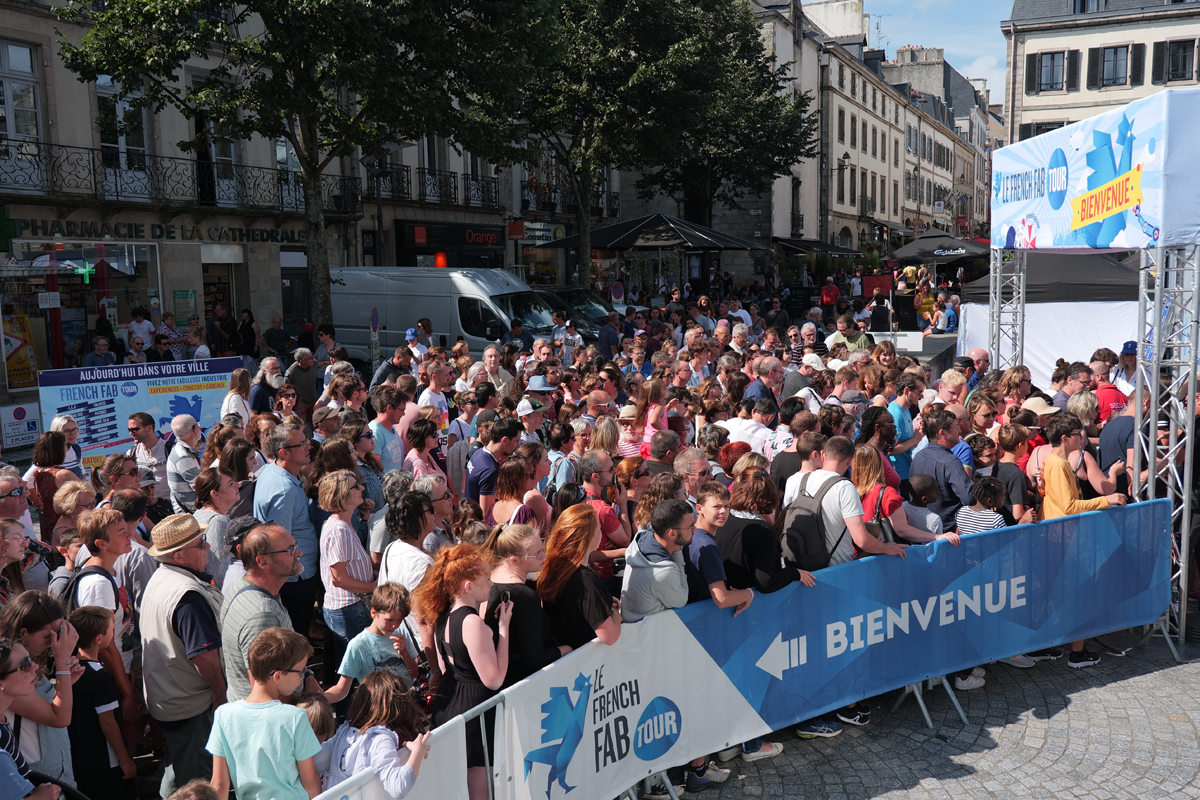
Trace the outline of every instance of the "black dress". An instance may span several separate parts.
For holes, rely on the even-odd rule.
[[[513,604],[513,608],[509,631],[508,668],[501,689],[511,686],[553,662],[561,655],[551,631],[551,621],[534,589],[529,584],[499,583],[493,585],[488,598],[486,621],[493,632],[493,642],[499,642],[499,621],[498,617],[501,594],[507,591]]]
[[[239,340],[236,349],[237,355],[254,357],[256,352],[257,344],[257,340],[254,332],[253,323],[249,322],[242,322],[238,329]]]
[[[493,697],[497,693],[484,685],[473,665],[462,635],[463,620],[469,616],[478,614],[476,609],[465,606],[442,614],[435,624],[436,644],[445,668],[439,688],[431,707],[434,726],[440,726]],[[482,740],[480,720],[477,716],[466,724],[467,767],[486,767]],[[492,753],[494,725],[494,711],[486,713],[488,732],[488,754]]]

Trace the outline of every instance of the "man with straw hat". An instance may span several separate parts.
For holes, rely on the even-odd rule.
[[[209,554],[204,528],[190,514],[171,515],[152,528],[150,554],[160,565],[144,590],[140,617],[143,652],[143,672],[147,707],[164,731],[169,753],[160,793],[164,797],[193,779],[208,780],[211,776],[211,758],[206,757],[205,748],[211,729],[214,709],[226,701],[226,686],[222,669],[221,636],[217,617],[223,597],[206,572]]]

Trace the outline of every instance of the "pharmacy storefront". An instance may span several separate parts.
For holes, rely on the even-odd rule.
[[[37,371],[80,366],[83,356],[92,350],[91,336],[110,330],[127,342],[133,309],[144,308],[156,329],[164,312],[172,312],[181,331],[193,315],[202,325],[219,301],[228,305],[237,319],[242,308],[250,308],[262,328],[269,327],[271,316],[281,308],[280,247],[305,245],[300,223],[279,227],[267,219],[248,226],[246,218],[159,213],[134,213],[76,219],[47,218],[56,211],[45,206],[13,206],[0,219],[0,307],[2,311],[7,389],[14,392],[37,389]]]

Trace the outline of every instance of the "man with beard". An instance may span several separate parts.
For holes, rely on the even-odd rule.
[[[410,375],[413,353],[406,345],[397,347],[392,358],[382,363],[375,373],[369,385],[368,390],[373,391],[379,386],[385,383],[392,374]]]
[[[269,356],[260,360],[260,367],[256,375],[250,391],[250,409],[255,413],[267,413],[273,410],[275,396],[286,380],[282,371],[282,362],[278,357]]]
[[[235,533],[235,527],[248,524],[253,526],[246,535],[239,551],[245,574],[231,583],[226,592],[220,615],[224,665],[227,678],[227,702],[235,702],[248,696],[251,688],[248,676],[248,652],[252,642],[265,628],[278,627],[291,630],[292,624],[288,613],[279,598],[279,592],[288,579],[303,572],[300,560],[302,554],[291,534],[281,525],[271,523],[259,524],[252,519],[243,517],[233,522],[229,534]],[[319,690],[311,676],[308,680],[308,690]]]

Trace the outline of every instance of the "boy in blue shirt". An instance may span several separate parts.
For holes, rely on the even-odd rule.
[[[361,682],[371,671],[384,670],[398,674],[410,687],[417,672],[416,656],[419,646],[405,621],[411,610],[410,594],[402,584],[391,582],[379,586],[373,591],[370,613],[373,622],[349,642],[338,670],[339,682],[324,692],[330,703],[338,703],[345,698],[356,681]]]
[[[303,686],[307,672],[306,664],[313,651],[307,639],[294,631],[278,628],[267,628],[258,635],[249,648],[248,659],[252,690],[246,699],[223,705],[216,709],[211,733],[206,748],[213,756],[212,786],[222,800],[228,798],[231,785],[240,800],[307,800],[321,793],[321,782],[313,758],[322,749],[304,711],[294,706],[281,704],[280,697],[293,695]]]

